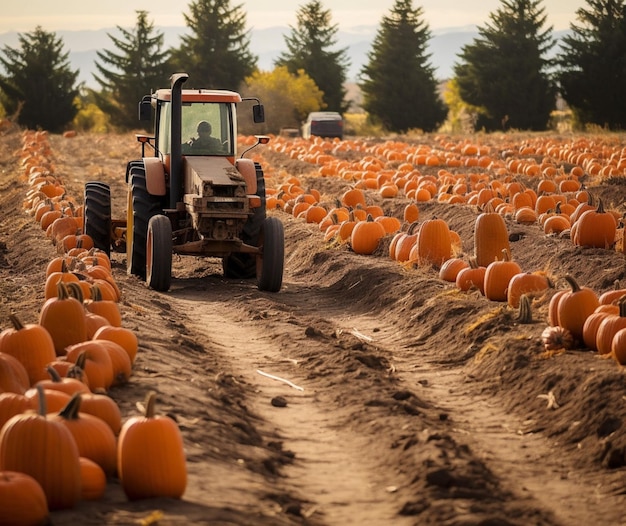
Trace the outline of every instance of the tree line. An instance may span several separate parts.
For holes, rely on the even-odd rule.
[[[493,131],[511,129],[540,131],[548,129],[558,95],[567,103],[579,128],[591,125],[622,131],[626,123],[626,0],[589,0],[575,13],[577,18],[551,58],[547,58],[556,45],[542,0],[500,0],[500,5],[478,29],[478,37],[461,49],[442,96],[427,49],[431,34],[422,9],[410,0],[397,0],[381,21],[358,80],[368,121],[387,132],[404,133],[414,129],[429,132],[439,129],[445,121],[451,129],[460,131],[465,121],[474,130]],[[19,46],[1,49],[0,100],[5,113],[27,128],[61,132],[81,116],[102,112],[110,126],[122,130],[137,128],[137,102],[154,88],[165,87],[171,72],[186,71],[193,87],[237,90],[243,94],[259,96],[266,103],[267,133],[276,133],[280,128],[299,124],[310,111],[326,110],[347,113],[352,102],[346,99],[347,49],[338,47],[337,27],[321,0],[311,0],[297,8],[295,23],[284,37],[286,49],[275,61],[273,71],[259,71],[246,26],[246,14],[241,5],[231,5],[231,0],[192,0],[183,18],[190,31],[181,37],[179,47],[164,49],[164,35],[155,28],[146,11],[137,11],[136,24],[130,30],[117,26],[118,34],[108,34],[114,48],[97,52],[95,79],[100,89],[89,89],[77,84],[78,71],[71,68],[62,40],[39,26],[31,32],[18,35]]]

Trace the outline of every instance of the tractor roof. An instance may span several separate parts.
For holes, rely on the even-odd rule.
[[[184,89],[182,92],[182,102],[220,102],[235,103],[243,101],[240,94],[236,92],[226,90],[188,89]],[[152,95],[154,99],[167,101],[171,100],[171,89],[159,89]]]

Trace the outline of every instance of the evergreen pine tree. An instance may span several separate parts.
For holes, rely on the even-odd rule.
[[[64,45],[61,39],[37,26],[33,32],[18,35],[20,47],[3,46],[4,57],[0,57],[0,62],[6,71],[5,75],[0,75],[0,88],[3,93],[3,104],[8,115],[18,113],[17,122],[31,129],[42,129],[55,133],[62,131],[73,119],[78,111],[74,101],[79,92],[76,83],[78,72],[70,69],[67,52],[63,52]]]
[[[291,28],[290,36],[285,36],[286,52],[281,53],[275,62],[275,66],[285,66],[291,74],[297,74],[299,70],[303,70],[313,79],[320,90],[324,93],[323,100],[325,110],[343,113],[349,108],[349,102],[345,100],[346,90],[344,86],[346,79],[346,70],[349,65],[346,49],[334,49],[337,43],[336,36],[339,26],[331,24],[331,11],[324,9],[321,0],[312,0],[297,11],[297,25]]]
[[[501,7],[489,15],[491,22],[479,28],[479,36],[470,44],[464,47],[460,55],[461,62],[453,66],[461,97],[467,103],[481,108],[476,126],[490,131],[508,128],[527,130],[546,130],[550,115],[555,106],[556,90],[548,72],[551,64],[545,55],[554,44],[551,36],[552,28],[542,29],[546,22],[545,10],[540,5],[542,0],[501,0]]]
[[[368,56],[368,63],[362,68],[360,86],[363,93],[363,106],[373,121],[381,123],[388,131],[405,132],[411,129],[434,130],[445,118],[446,113],[444,105],[439,95],[433,68],[429,63],[430,57],[427,53],[427,44],[431,36],[428,26],[422,19],[423,11],[421,7],[413,8],[412,0],[396,0],[389,14],[383,18]]]
[[[196,0],[189,4],[190,14],[184,14],[186,23],[193,33],[181,36],[181,46],[172,52],[174,68],[178,71],[184,71],[189,74],[189,87],[237,90],[246,77],[253,73],[256,69],[258,58],[251,53],[249,32],[245,31],[246,15],[241,6],[231,7],[230,0]]]
[[[166,87],[168,80],[166,66],[168,53],[162,50],[164,38],[162,33],[154,33],[154,25],[148,22],[147,12],[139,10],[137,14],[137,22],[134,28],[130,31],[117,26],[122,38],[107,34],[119,53],[109,50],[97,51],[97,55],[102,63],[96,61],[95,65],[99,73],[93,76],[103,89],[99,92],[92,92],[96,102],[104,113],[108,114],[113,125],[121,128],[130,129],[140,126],[138,119],[138,104],[142,97],[155,88]]]
[[[624,129],[626,125],[626,99],[624,95],[626,91],[626,3],[622,0],[587,0],[588,8],[580,8],[576,13],[581,25],[571,24],[571,34],[564,37],[559,62],[560,69],[558,76],[562,95],[580,122],[593,123],[615,129]]]

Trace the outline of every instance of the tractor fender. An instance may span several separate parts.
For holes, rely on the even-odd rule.
[[[166,195],[166,182],[165,169],[164,165],[159,158],[155,157],[143,158],[146,175],[146,189],[150,195],[162,196]]]
[[[236,159],[235,166],[243,177],[246,183],[246,193],[249,195],[255,194],[257,190],[256,169],[253,160],[245,158]]]

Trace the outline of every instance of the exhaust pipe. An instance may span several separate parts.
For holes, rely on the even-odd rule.
[[[170,208],[176,210],[177,208],[177,203],[181,201],[183,194],[181,169],[182,165],[182,84],[188,80],[188,74],[184,73],[178,73],[171,76],[171,132],[170,171]]]

